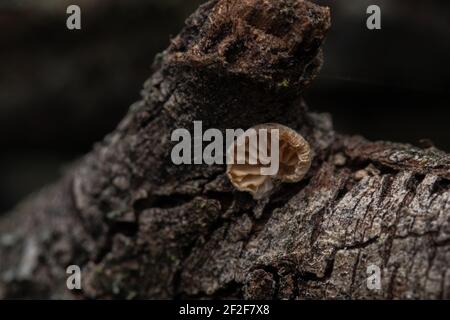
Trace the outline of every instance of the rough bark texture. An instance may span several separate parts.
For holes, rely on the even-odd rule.
[[[450,298],[450,200],[450,156],[440,151],[384,142],[369,142],[359,137],[342,136],[334,132],[329,116],[309,112],[301,98],[302,91],[315,76],[321,65],[321,44],[330,25],[329,10],[300,0],[214,0],[201,7],[187,22],[187,26],[155,63],[155,72],[145,85],[140,102],[136,103],[116,130],[69,170],[62,181],[37,194],[0,220],[0,297],[161,298],[245,298],[249,299],[358,298]],[[202,120],[204,128],[247,128],[263,122],[278,122],[296,129],[309,141],[314,151],[313,167],[301,183],[281,186],[265,199],[255,202],[250,195],[234,191],[224,174],[225,166],[174,166],[170,159],[170,133],[177,128],[192,128],[192,120]],[[82,266],[83,290],[74,293],[67,290],[65,268],[72,263]],[[374,292],[366,287],[369,265],[378,265],[382,272],[382,289]]]

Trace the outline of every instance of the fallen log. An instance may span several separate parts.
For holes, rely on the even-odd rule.
[[[368,141],[335,133],[329,116],[308,111],[301,94],[318,73],[322,62],[321,44],[330,25],[330,10],[302,0],[213,0],[200,7],[188,20],[184,29],[155,61],[155,73],[145,84],[140,101],[133,105],[119,126],[82,159],[71,167],[61,181],[34,195],[0,220],[0,298],[243,298],[247,299],[364,298],[450,298],[450,226],[450,156],[434,148],[420,149],[409,145]],[[295,129],[310,143],[315,159],[304,181],[279,186],[269,196],[257,201],[248,194],[236,191],[227,179],[224,166],[174,165],[170,158],[170,133],[177,128],[190,128],[196,119],[208,128],[248,128],[261,123],[277,122]],[[82,268],[82,290],[71,292],[66,287],[66,267],[74,264]],[[380,289],[366,285],[372,265],[380,269]]]

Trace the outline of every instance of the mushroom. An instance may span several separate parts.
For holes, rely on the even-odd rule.
[[[233,143],[228,150],[228,163],[227,174],[232,184],[239,190],[251,193],[255,199],[261,199],[271,191],[278,183],[294,183],[302,180],[310,168],[312,159],[311,151],[309,143],[299,134],[294,130],[282,125],[273,123],[258,125],[248,130]],[[278,160],[277,171],[270,174],[263,174],[264,169],[268,169],[272,164],[262,160],[261,155],[261,151],[273,160],[274,159]],[[243,146],[245,144],[245,156],[238,157],[238,148]],[[279,140],[272,147],[272,134]],[[249,138],[252,134],[257,137],[257,144],[255,139]],[[262,148],[267,148],[267,150],[259,150]],[[262,144],[261,141],[268,141]],[[278,151],[273,149],[277,147]]]

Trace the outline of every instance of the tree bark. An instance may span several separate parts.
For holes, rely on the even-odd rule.
[[[115,131],[70,169],[61,181],[35,195],[0,220],[0,298],[231,298],[264,299],[345,298],[450,298],[450,218],[450,156],[436,149],[421,149],[408,145],[385,142],[370,142],[360,137],[349,137],[334,133],[329,115],[310,113],[301,97],[302,92],[314,78],[321,65],[321,44],[330,25],[329,10],[305,1],[214,0],[202,6],[193,14],[180,34],[155,62],[155,72],[145,85],[141,97]],[[177,128],[192,128],[193,120],[202,120],[204,128],[247,128],[261,123],[278,122],[297,130],[310,142],[314,155],[313,165],[304,181],[280,186],[264,199],[255,202],[250,195],[234,190],[224,174],[225,166],[175,166],[170,159],[170,133]],[[66,266],[77,264],[82,268],[82,291],[69,291],[66,286]],[[368,268],[373,265],[381,268],[381,290],[372,290],[367,286]]]

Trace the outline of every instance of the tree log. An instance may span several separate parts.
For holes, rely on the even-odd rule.
[[[155,61],[155,74],[145,83],[141,101],[137,102],[117,128],[89,154],[72,166],[61,181],[34,195],[0,220],[0,298],[219,298],[278,299],[450,298],[450,156],[434,148],[420,149],[409,145],[367,141],[363,138],[344,136],[334,132],[329,115],[311,113],[302,99],[302,92],[316,76],[321,66],[321,44],[330,25],[330,10],[301,0],[213,0],[200,7],[188,20],[184,29]],[[278,122],[297,130],[310,142],[314,155],[312,168],[303,182],[278,186],[266,199],[255,201],[250,195],[234,190],[226,177],[224,166],[188,165],[176,166],[170,161],[171,133],[176,128],[192,128],[193,120],[202,120],[204,128],[248,128],[260,123]],[[74,263],[82,268],[82,290],[70,292],[66,286],[66,267]],[[373,265],[381,268],[381,289],[372,291],[367,285],[368,267]]]

